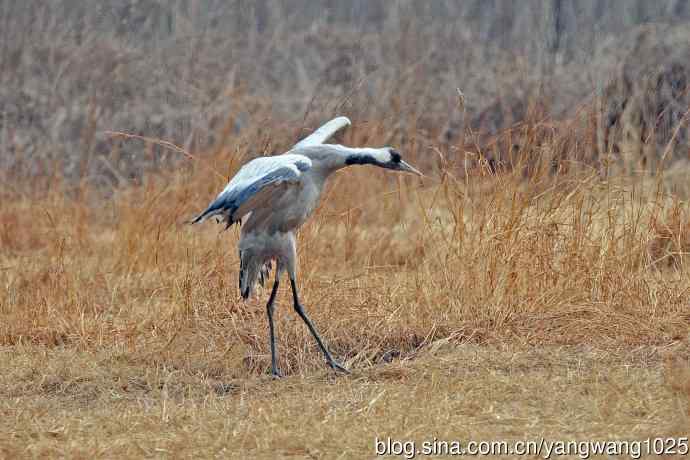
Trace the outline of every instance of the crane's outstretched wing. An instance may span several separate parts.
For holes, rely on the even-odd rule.
[[[351,124],[350,120],[346,117],[342,116],[333,119],[323,125],[310,135],[300,141],[292,147],[292,149],[309,146],[322,144],[339,130]]]
[[[301,155],[289,154],[257,158],[244,165],[230,181],[225,188],[207,208],[190,223],[202,222],[208,218],[217,215],[222,215],[228,227],[237,222],[245,215],[264,203],[266,197],[281,188],[285,188],[299,183],[303,172],[311,169],[312,163],[310,159]]]
[[[223,215],[228,227],[233,224],[257,207],[263,205],[269,197],[279,189],[298,183],[302,172],[311,168],[311,160],[301,155],[291,154],[285,154],[277,156],[257,158],[244,165],[232,179],[225,188],[207,208],[204,212],[191,221],[193,223],[202,222],[208,218],[217,215]],[[339,130],[352,123],[347,117],[342,116],[333,119],[323,125],[310,135],[296,144],[292,149],[323,144],[329,138]]]

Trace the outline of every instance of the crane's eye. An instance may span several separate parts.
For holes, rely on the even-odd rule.
[[[396,163],[400,163],[401,159],[401,155],[396,151],[394,150],[390,150],[391,160],[391,162]]]

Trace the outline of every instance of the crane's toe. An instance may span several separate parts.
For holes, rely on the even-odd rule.
[[[329,361],[328,364],[333,370],[344,373],[345,374],[350,374],[351,372],[346,368],[340,364],[336,361],[332,360],[334,361]]]

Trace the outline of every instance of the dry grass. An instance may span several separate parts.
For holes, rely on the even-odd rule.
[[[549,26],[549,1],[517,9],[504,2],[390,2],[125,1],[93,6],[81,0],[0,2],[0,301],[0,458],[264,457],[372,458],[375,436],[404,439],[623,439],[683,435],[690,431],[690,195],[686,162],[676,162],[658,176],[609,177],[623,157],[603,144],[599,127],[611,117],[587,96],[606,83],[632,40],[619,33],[644,18],[678,21],[689,15],[680,2],[613,2],[601,13],[597,4],[563,7],[561,18]],[[237,230],[185,225],[250,156],[282,151],[310,129],[337,113],[355,122],[340,141],[349,145],[393,145],[428,175],[424,180],[369,168],[344,169],[331,180],[321,208],[299,234],[300,283],[304,304],[336,356],[354,372],[336,377],[326,366],[309,333],[292,311],[286,282],[278,295],[277,329],[282,381],[271,380],[264,292],[243,304],[237,289]],[[184,151],[164,148],[137,135],[161,137],[184,146]],[[642,159],[632,154],[632,167],[619,169],[634,174]],[[561,43],[551,43],[556,28],[565,27]],[[106,130],[124,131],[135,136],[114,138]]]
[[[687,433],[690,411],[689,276],[687,254],[690,248],[688,203],[664,195],[660,180],[602,179],[582,165],[569,165],[567,173],[553,175],[553,158],[581,158],[587,148],[557,130],[535,143],[528,137],[515,157],[529,163],[494,176],[480,156],[471,172],[435,153],[400,143],[410,160],[430,173],[424,180],[361,168],[342,171],[331,181],[322,207],[300,234],[300,282],[306,306],[336,355],[355,371],[352,376],[336,377],[328,372],[304,325],[291,312],[287,290],[280,290],[277,329],[284,380],[272,381],[265,375],[270,364],[263,295],[244,304],[237,293],[236,229],[222,234],[214,226],[190,227],[183,222],[202,208],[261,138],[255,131],[237,138],[227,132],[220,146],[178,171],[146,176],[142,184],[122,189],[107,199],[86,184],[72,191],[56,177],[34,190],[20,184],[3,186],[0,222],[0,309],[1,425],[0,455],[88,457],[270,455],[325,457],[372,457],[374,436],[498,439],[502,437],[613,438]],[[349,131],[343,141],[351,145],[382,144],[385,126],[370,122]],[[280,148],[294,139],[278,131],[270,141]]]
[[[344,112],[359,124],[372,120],[384,120],[388,134],[412,136],[418,145],[456,145],[469,129],[491,135],[528,117],[530,96],[540,95],[545,112],[557,117],[570,116],[572,108],[609,85],[609,80],[656,81],[655,75],[669,63],[660,66],[656,56],[673,54],[683,70],[687,60],[686,30],[661,27],[654,36],[665,37],[667,52],[658,47],[639,55],[639,33],[629,30],[648,21],[663,24],[690,21],[690,6],[681,0],[627,0],[591,1],[577,6],[554,1],[524,0],[520,6],[498,0],[440,0],[430,3],[407,0],[352,0],[345,3],[332,0],[121,0],[97,3],[81,0],[0,0],[0,173],[27,178],[50,174],[57,167],[69,180],[86,180],[103,188],[124,186],[155,169],[173,164],[177,156],[154,148],[142,155],[139,143],[114,144],[102,132],[117,130],[169,139],[196,153],[222,141],[221,129],[234,132],[259,131],[263,141],[287,120],[303,119],[312,126],[330,116]],[[639,95],[614,91],[602,100],[601,126],[620,117],[621,98]],[[685,101],[672,99],[674,108],[663,117],[675,124],[677,107]],[[607,151],[609,142],[619,138],[602,132],[599,141]],[[641,109],[657,115],[656,97]],[[466,94],[462,110],[458,110],[457,88]],[[638,57],[631,65],[622,65],[630,53]],[[685,88],[685,79],[678,77],[674,88]],[[642,69],[622,76],[620,69]],[[640,110],[627,110],[634,120]],[[634,133],[632,138],[646,138],[645,133]]]
[[[551,347],[525,350],[442,343],[419,354],[418,359],[355,370],[352,376],[339,378],[322,370],[276,382],[266,376],[227,380],[222,385],[201,373],[150,362],[128,360],[110,350],[79,352],[20,346],[13,355],[2,355],[2,367],[14,366],[22,370],[0,378],[7,393],[0,404],[2,439],[0,454],[6,458],[67,456],[71,458],[103,457],[116,458],[160,457],[309,458],[373,458],[375,438],[468,440],[527,439],[643,439],[650,436],[687,436],[687,366],[684,375],[670,364],[663,365],[663,354],[681,355],[687,364],[688,351],[671,347],[664,352],[648,347],[616,352],[603,352],[584,347]]]

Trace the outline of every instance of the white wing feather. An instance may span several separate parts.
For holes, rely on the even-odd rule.
[[[194,219],[192,223],[202,222],[212,216],[221,214],[225,216],[228,226],[236,222],[244,215],[252,211],[252,198],[266,188],[281,185],[285,186],[299,183],[302,173],[311,168],[312,164],[311,160],[305,156],[293,154],[286,154],[277,156],[256,158],[244,165],[210,204],[204,212]]]
[[[351,121],[346,117],[342,116],[333,119],[323,125],[313,133],[294,145],[292,149],[309,146],[322,144],[339,130],[351,124]]]

